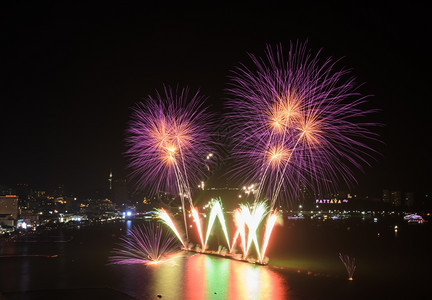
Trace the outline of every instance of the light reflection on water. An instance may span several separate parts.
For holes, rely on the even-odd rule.
[[[167,263],[145,267],[152,273],[151,280],[145,282],[144,292],[153,295],[159,294],[165,298],[172,299],[286,299],[287,282],[277,273],[264,266],[259,266],[237,261],[200,254],[190,255],[186,253]]]
[[[330,298],[335,290],[345,296],[339,299],[349,299],[349,295],[356,294],[358,299],[367,298],[371,286],[382,298],[396,298],[409,286],[409,292],[420,294],[429,286],[427,281],[429,269],[417,267],[428,261],[432,249],[427,241],[431,234],[429,223],[422,226],[399,226],[396,236],[392,222],[369,226],[355,227],[350,231],[336,223],[316,228],[315,224],[299,223],[295,226],[286,226],[275,232],[271,252],[271,264],[277,268],[285,267],[285,271],[207,255],[184,252],[167,263],[149,266],[143,264],[117,265],[108,265],[108,259],[120,236],[125,235],[131,223],[111,224],[65,231],[64,236],[56,231],[50,231],[36,241],[20,241],[3,244],[0,248],[0,293],[9,299],[20,299],[21,293],[28,291],[40,291],[41,299],[59,299],[55,297],[41,297],[56,291],[66,289],[87,299],[89,291],[118,295],[122,299],[156,299],[159,293],[163,299],[269,299],[304,298],[315,299],[322,294]],[[359,267],[354,276],[355,280],[345,287],[346,274],[342,264],[335,254],[343,248],[358,259]],[[332,275],[328,279],[324,277],[311,277],[302,272],[310,269]],[[288,273],[290,269],[303,269],[300,275]],[[382,285],[379,289],[375,283],[383,278]],[[11,258],[10,254],[23,256]],[[381,237],[377,238],[377,232],[381,232]]]
[[[130,231],[132,228],[132,220],[127,220],[126,223],[126,235],[128,236],[130,235]]]

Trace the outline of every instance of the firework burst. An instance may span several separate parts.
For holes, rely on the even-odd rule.
[[[312,188],[316,192],[324,192],[336,188],[339,181],[349,184],[355,181],[352,169],[359,169],[370,158],[373,151],[364,142],[376,136],[368,129],[375,124],[361,122],[372,110],[360,110],[360,105],[366,101],[357,91],[358,87],[347,70],[336,70],[336,62],[330,59],[321,62],[319,52],[315,55],[308,51],[306,43],[292,45],[285,59],[281,45],[274,50],[268,45],[265,60],[251,55],[253,70],[243,65],[234,71],[229,92],[231,97],[227,105],[230,110],[228,117],[235,129],[233,133],[235,166],[233,173],[254,182],[260,182],[256,199],[265,198],[270,200],[272,210],[282,190],[292,198],[297,194],[300,186]]]
[[[179,249],[179,245],[176,241],[175,237],[166,233],[164,234],[161,226],[151,223],[145,226],[136,226],[128,232],[128,235],[120,238],[119,248],[113,249],[113,256],[110,257],[110,262],[116,264],[131,264],[135,263],[156,264],[167,259],[169,255],[175,252]]]
[[[185,193],[190,196],[190,185],[200,182],[204,176],[205,165],[204,160],[207,154],[214,152],[212,139],[214,135],[212,131],[214,124],[212,120],[212,116],[203,105],[204,98],[197,92],[190,97],[187,88],[174,92],[169,88],[164,88],[163,94],[157,92],[155,97],[149,96],[145,101],[136,105],[133,109],[126,140],[127,148],[126,155],[129,159],[129,166],[132,170],[131,175],[137,178],[139,187],[148,188],[153,192],[161,190],[169,191],[174,194]]]
[[[140,103],[134,108],[129,127],[126,140],[128,149],[126,155],[130,161],[129,165],[132,170],[131,176],[137,179],[139,187],[154,192],[162,190],[180,195],[184,215],[185,231],[188,239],[185,200],[189,201],[189,207],[193,207],[191,190],[189,186],[194,186],[203,179],[208,162],[204,163],[205,157],[213,152],[213,125],[212,116],[203,105],[204,98],[197,92],[189,97],[187,88],[174,92],[169,88],[165,88],[162,94],[158,92],[155,97],[149,96],[145,102]]]

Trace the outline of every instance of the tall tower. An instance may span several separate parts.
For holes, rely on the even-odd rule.
[[[109,184],[109,190],[112,190],[112,171],[110,171],[109,180],[108,178]]]

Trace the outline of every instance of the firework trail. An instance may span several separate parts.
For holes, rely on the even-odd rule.
[[[212,207],[210,213],[208,224],[205,241],[204,244],[204,250],[206,247],[206,245],[211,232],[216,216],[219,220],[222,227],[223,232],[227,242],[228,248],[229,249],[230,249],[230,245],[229,241],[228,232],[224,216],[222,205],[222,203],[220,199],[212,199],[211,204]]]
[[[180,234],[171,218],[167,212],[163,209],[156,209],[155,211],[158,218],[165,224],[169,227],[179,240],[182,243],[183,247],[186,247],[184,242]]]
[[[179,248],[179,245],[173,236],[168,234],[163,234],[163,230],[161,226],[155,226],[152,222],[146,226],[136,226],[129,231],[129,236],[121,237],[121,243],[119,244],[119,248],[113,250],[114,255],[109,258],[110,262],[116,264],[131,264],[136,263],[155,264],[160,262],[165,259]]]
[[[261,223],[265,217],[268,213],[268,207],[264,201],[260,201],[253,204],[239,204],[240,207],[234,211],[235,222],[237,229],[232,242],[231,251],[233,250],[237,240],[240,236],[243,253],[243,257],[245,260],[248,256],[251,245],[253,241],[258,255],[258,257],[262,262],[261,252],[259,247],[258,238],[258,230]],[[274,224],[270,227],[268,225],[270,232],[265,235],[270,237],[270,234]],[[268,240],[265,244],[264,253],[267,247]]]
[[[245,216],[241,209],[236,209],[234,212],[234,221],[237,228],[236,232],[233,239],[231,248],[230,252],[231,254],[234,249],[234,247],[239,236],[240,236],[241,243],[243,254],[247,253],[246,252],[246,223]]]
[[[164,87],[163,93],[157,92],[155,97],[148,96],[145,102],[140,103],[134,107],[126,137],[127,150],[125,154],[128,158],[132,177],[137,179],[139,188],[146,189],[154,193],[160,190],[165,190],[180,196],[183,210],[185,226],[187,236],[187,226],[185,210],[185,199],[188,199],[191,209],[193,206],[190,186],[195,186],[205,175],[205,168],[204,159],[209,153],[213,153],[213,125],[212,116],[203,105],[204,99],[198,92],[189,97],[188,89],[176,90],[174,93],[172,89]]]
[[[205,249],[205,244],[202,231],[201,221],[199,217],[199,213],[197,208],[195,207],[191,207],[191,214],[194,222],[197,229],[201,244],[203,252]]]
[[[263,263],[270,238],[272,232],[278,216],[277,217],[277,212],[276,210],[270,214],[267,220],[262,249],[261,253],[260,262]]]
[[[342,253],[339,253],[339,257],[340,259],[343,263],[347,271],[349,280],[353,280],[353,275],[356,268],[356,265],[355,258],[351,258],[347,255],[343,255]]]
[[[358,169],[371,158],[373,150],[364,143],[377,137],[368,129],[375,125],[364,121],[373,110],[361,110],[360,106],[365,102],[365,98],[359,94],[357,86],[347,70],[335,68],[337,62],[330,59],[321,61],[319,52],[314,56],[307,48],[307,43],[291,45],[286,59],[280,45],[275,50],[268,46],[265,59],[250,55],[254,68],[249,68],[243,65],[236,69],[231,79],[230,96],[227,106],[230,111],[228,118],[235,129],[233,133],[234,155],[235,167],[233,173],[254,182],[259,182],[256,200],[263,198],[270,199],[270,209],[273,209],[280,193],[284,191],[290,199],[297,195],[300,186],[311,188],[316,192],[329,191],[337,187],[337,182],[341,181],[349,184],[355,182],[352,169]]]

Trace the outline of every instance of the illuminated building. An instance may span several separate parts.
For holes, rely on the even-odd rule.
[[[25,212],[20,214],[20,220],[28,226],[36,226],[38,223],[39,225],[39,219],[40,215],[38,214],[31,213],[27,211]]]
[[[7,225],[15,225],[15,223],[18,217],[18,197],[15,195],[7,195],[3,196],[0,196],[0,217],[1,215],[0,223],[3,223]]]

